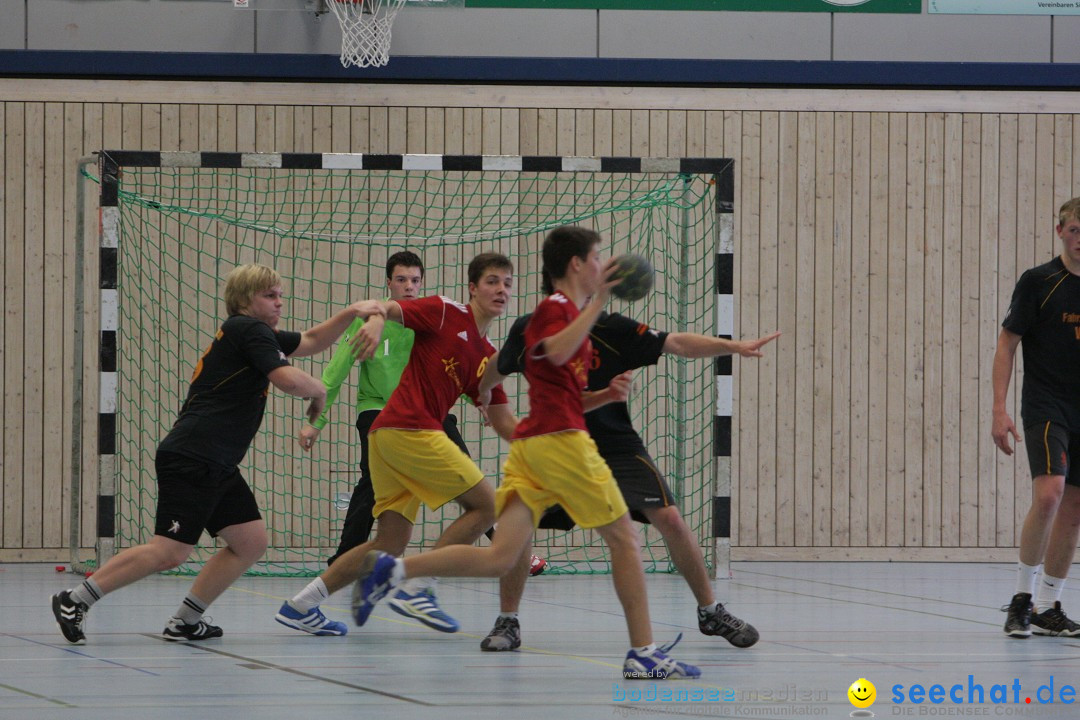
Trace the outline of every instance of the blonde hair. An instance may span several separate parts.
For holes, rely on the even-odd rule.
[[[260,292],[282,284],[282,279],[277,271],[267,266],[256,264],[246,264],[233,269],[227,276],[224,294],[224,298],[228,315],[242,314],[250,305],[254,296]]]
[[[1080,221],[1080,197],[1070,199],[1063,204],[1059,210],[1058,217],[1058,225],[1062,227],[1067,224],[1070,220],[1075,220]]]

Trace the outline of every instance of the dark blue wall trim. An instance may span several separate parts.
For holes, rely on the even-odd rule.
[[[673,60],[574,58],[393,57],[384,68],[342,68],[337,56],[284,54],[107,52],[0,50],[0,77],[54,77],[288,80],[487,83],[552,83],[556,84],[823,87],[991,88],[1070,89],[1080,88],[1080,64],[947,63],[813,61]]]

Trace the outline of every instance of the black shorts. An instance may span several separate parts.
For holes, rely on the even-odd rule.
[[[1058,475],[1065,476],[1067,485],[1080,486],[1080,463],[1074,466],[1070,461],[1074,456],[1080,459],[1080,434],[1071,433],[1061,425],[1047,422],[1025,427],[1025,444],[1032,478],[1047,475]]]
[[[664,478],[647,452],[642,451],[634,454],[612,454],[602,456],[611,470],[630,511],[632,519],[644,524],[650,524],[642,510],[653,508],[661,508],[674,504],[675,500],[671,491]],[[575,524],[561,506],[554,506],[546,511],[540,520],[539,527],[547,529],[571,530]]]
[[[169,452],[159,452],[155,459],[158,488],[158,500],[155,527],[155,534],[190,545],[196,545],[204,529],[214,537],[225,527],[262,519],[254,495],[237,468],[227,468]]]

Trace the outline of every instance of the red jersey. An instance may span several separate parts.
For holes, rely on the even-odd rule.
[[[587,431],[582,402],[582,392],[586,389],[592,349],[588,336],[567,363],[557,367],[543,355],[537,356],[539,342],[556,334],[571,323],[580,313],[578,307],[561,293],[555,293],[541,302],[533,313],[525,332],[525,358],[524,373],[529,383],[528,393],[530,405],[529,415],[517,425],[513,438],[517,439],[570,430]]]
[[[476,403],[478,386],[490,356],[497,351],[479,331],[470,307],[441,296],[431,296],[419,299],[398,301],[403,314],[402,325],[414,331],[415,335],[410,357],[398,385],[371,426],[372,431],[383,427],[422,430],[442,430],[445,417],[461,395],[465,394]],[[500,385],[492,390],[491,405],[508,403],[507,396]]]

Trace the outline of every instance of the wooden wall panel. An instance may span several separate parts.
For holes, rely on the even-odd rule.
[[[784,335],[761,360],[736,359],[733,536],[736,558],[1010,559],[1030,497],[1030,480],[1023,453],[1008,459],[989,440],[990,362],[1000,325],[1018,273],[1057,254],[1054,211],[1080,188],[1080,123],[1054,97],[815,91],[785,95],[734,91],[612,94],[527,88],[478,89],[463,103],[436,87],[380,92],[371,106],[351,106],[316,88],[241,86],[250,93],[203,97],[186,84],[116,84],[109,93],[94,93],[102,84],[71,82],[49,95],[32,83],[3,81],[7,100],[0,102],[0,223],[5,239],[0,268],[5,284],[0,330],[4,432],[0,559],[62,559],[71,520],[68,516],[73,369],[85,371],[84,423],[93,428],[97,412],[96,336],[89,332],[83,357],[73,357],[71,298],[74,285],[75,160],[102,147],[179,150],[727,156],[736,159],[736,333],[747,337],[782,329]],[[84,445],[81,543],[92,545],[96,447]],[[88,276],[86,321],[96,328],[96,279]],[[1023,368],[1018,362],[1008,404],[1017,420]],[[281,508],[305,509],[278,478]],[[91,232],[86,260],[89,275],[96,274],[96,239]],[[278,458],[277,469],[295,469],[308,459]],[[316,474],[339,472],[343,462],[324,463]],[[307,529],[299,522],[275,530],[287,534]],[[287,420],[268,418],[268,427],[287,428]]]

